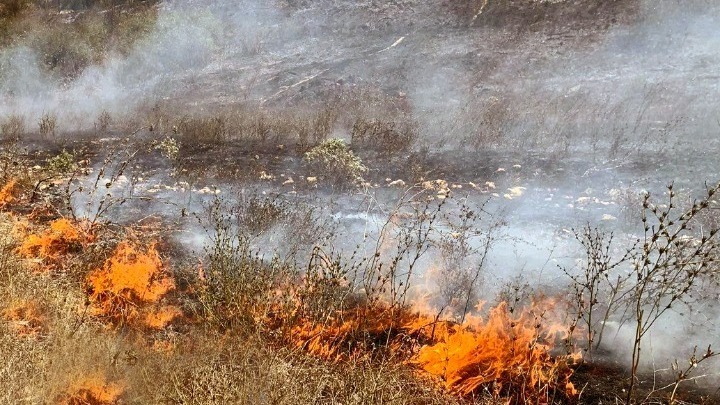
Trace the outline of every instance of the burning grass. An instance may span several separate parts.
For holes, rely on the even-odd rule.
[[[46,265],[49,269],[53,269],[61,264],[63,258],[70,252],[81,248],[89,243],[93,240],[93,235],[89,232],[85,231],[71,220],[65,218],[61,218],[54,221],[44,230],[37,233],[33,233],[23,237],[23,241],[18,249],[18,253],[25,258],[36,258]]]
[[[21,301],[13,304],[2,312],[2,318],[8,323],[10,330],[22,336],[35,337],[39,335],[45,329],[46,317],[45,312],[41,306],[35,301]]]
[[[485,387],[496,395],[512,398],[513,402],[525,403],[538,401],[547,402],[559,392],[573,398],[578,393],[569,380],[574,371],[568,365],[571,360],[575,360],[577,356],[553,355],[556,328],[547,325],[534,314],[536,308],[529,308],[518,316],[513,316],[504,302],[491,310],[486,321],[474,317],[463,324],[446,323],[434,328],[432,341],[420,349],[412,361],[424,371],[437,378],[447,391],[467,397]]]
[[[68,389],[67,393],[59,398],[58,403],[64,405],[111,405],[119,403],[125,389],[121,384],[108,382],[103,378],[87,378],[75,383],[72,387]]]
[[[0,190],[0,209],[3,209],[7,205],[11,203],[15,200],[14,194],[17,183],[15,179],[10,179]]]
[[[94,270],[87,277],[88,292],[93,314],[106,319],[117,325],[138,321],[152,328],[163,328],[181,313],[176,307],[156,307],[170,291],[175,290],[175,282],[173,277],[163,265],[155,243],[151,243],[146,249],[130,241],[123,241],[118,245],[113,254],[102,267]]]
[[[498,398],[503,398],[515,403],[546,402],[557,396],[574,397],[578,394],[570,380],[573,373],[571,365],[579,359],[578,355],[556,355],[555,341],[559,332],[567,330],[542,319],[541,303],[527,309],[517,316],[513,316],[505,304],[501,303],[491,310],[484,321],[478,317],[468,317],[465,322],[437,321],[434,317],[421,315],[410,311],[366,307],[345,312],[336,319],[323,324],[301,321],[291,332],[297,346],[317,356],[329,360],[355,359],[383,353],[395,357],[405,358],[405,362],[437,381],[447,393],[469,398],[488,391]]]

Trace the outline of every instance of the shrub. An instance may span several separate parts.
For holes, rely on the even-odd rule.
[[[103,110],[98,116],[96,120],[95,125],[96,130],[102,132],[106,132],[112,123],[112,116],[107,110]]]
[[[342,139],[333,138],[323,142],[305,154],[304,159],[310,170],[315,172],[335,184],[341,185],[354,184],[363,180],[361,176],[369,170],[362,163],[361,159],[353,154],[353,153]]]
[[[360,118],[355,121],[352,129],[351,136],[353,146],[361,147],[365,149],[374,150],[387,153],[406,151],[410,148],[417,137],[415,129],[410,123],[379,120],[369,120],[364,118]]]
[[[178,158],[180,149],[180,147],[178,143],[175,139],[168,136],[154,146],[154,149],[159,151],[162,156],[170,160],[174,160]]]
[[[19,115],[9,115],[0,125],[0,131],[4,139],[9,140],[15,140],[19,139],[21,135],[25,134],[25,121],[23,116]]]
[[[39,131],[43,137],[54,136],[55,134],[57,119],[55,115],[47,113],[43,115],[40,119],[38,123]]]
[[[54,173],[67,174],[72,172],[77,169],[76,158],[75,154],[67,152],[64,148],[60,153],[46,160],[48,170]]]
[[[182,143],[191,144],[211,144],[223,142],[227,140],[226,120],[224,116],[220,115],[219,116],[207,118],[185,118],[180,124],[178,129],[181,135],[181,139]]]

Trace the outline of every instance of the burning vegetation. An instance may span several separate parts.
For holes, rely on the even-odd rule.
[[[8,204],[13,202],[15,198],[13,194],[15,190],[16,184],[15,180],[11,179],[3,185],[0,189],[0,209],[4,208]]]
[[[59,398],[58,403],[64,405],[114,405],[120,403],[124,389],[122,385],[117,383],[110,383],[102,378],[87,378],[75,383],[68,389],[66,393]]]
[[[512,315],[504,302],[489,310],[486,321],[478,316],[468,316],[464,322],[459,323],[413,312],[411,308],[392,311],[388,306],[365,307],[343,312],[335,318],[320,324],[301,319],[290,334],[298,347],[326,360],[338,361],[359,356],[386,355],[400,359],[436,380],[445,391],[464,397],[474,397],[486,393],[518,403],[547,402],[558,396],[576,397],[578,393],[570,379],[573,373],[573,367],[583,361],[580,352],[561,354],[565,348],[556,348],[556,343],[567,339],[569,331],[564,325],[553,323],[543,317],[552,301],[548,300],[523,309],[519,315]]]
[[[469,396],[482,390],[504,398],[509,398],[516,403],[538,402],[543,403],[550,402],[552,397],[563,394],[573,399],[579,394],[570,379],[573,373],[572,366],[581,360],[580,354],[559,355],[555,343],[560,332],[567,333],[565,327],[553,325],[540,317],[538,306],[527,308],[518,316],[512,316],[505,302],[490,310],[486,321],[471,316],[464,324],[443,323],[432,331],[433,339],[419,350],[413,362],[440,381],[448,391],[464,396]]]
[[[20,335],[31,337],[36,337],[40,335],[46,327],[46,323],[47,317],[41,305],[34,301],[21,301],[13,304],[8,308],[2,311],[2,318],[8,323],[11,330]]]
[[[94,270],[87,277],[88,292],[93,314],[108,320],[117,325],[138,322],[152,328],[161,329],[181,314],[179,308],[159,305],[164,297],[175,288],[175,282],[168,270],[164,268],[154,242],[144,248],[131,241],[122,241],[116,248],[112,256],[104,263],[103,267]]]
[[[24,239],[18,249],[18,253],[24,257],[38,259],[46,269],[54,269],[62,265],[62,261],[70,252],[77,251],[85,246],[92,241],[92,234],[85,231],[71,220],[65,218],[61,218],[51,222],[46,229],[38,233],[32,233],[22,237]]]
[[[689,185],[663,187],[636,179],[638,167],[650,166],[667,178],[677,177],[672,164],[688,166],[687,178],[703,172],[693,152],[670,162],[665,154],[685,119],[702,129],[700,116],[663,121],[678,84],[655,77],[629,98],[601,94],[618,77],[633,77],[629,92],[636,90],[637,69],[603,71],[638,48],[648,59],[660,46],[633,47],[626,37],[685,22],[635,18],[649,8],[634,0],[324,2],[13,0],[0,5],[0,181],[0,357],[0,403],[57,403],[66,405],[252,403],[559,405],[610,403],[719,404],[717,353],[703,340],[688,354],[669,344],[654,346],[655,332],[668,342],[715,337],[679,329],[717,331],[717,292],[720,288],[720,183],[697,192]],[[691,71],[697,83],[713,77],[712,49],[693,41],[693,32],[683,37],[692,69],[676,69],[672,81]],[[348,47],[340,32],[366,32]],[[565,79],[562,72],[584,73],[580,84]],[[645,63],[661,74],[663,67],[650,58]],[[293,38],[313,31],[313,41]],[[229,82],[242,96],[226,91]],[[606,54],[617,46],[622,56]]]

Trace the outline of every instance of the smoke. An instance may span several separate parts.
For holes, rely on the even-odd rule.
[[[198,75],[213,62],[218,55],[224,55],[237,45],[237,37],[228,35],[242,33],[246,38],[253,35],[251,22],[256,15],[253,10],[258,8],[248,6],[245,2],[235,3],[234,13],[225,13],[225,8],[232,3],[180,1],[162,4],[154,27],[148,36],[139,40],[128,55],[111,55],[102,64],[89,66],[79,76],[68,83],[60,81],[41,68],[41,55],[28,47],[20,46],[0,50],[0,116],[13,114],[22,115],[32,123],[45,113],[57,115],[59,129],[70,131],[88,129],[101,112],[106,111],[115,116],[123,117],[134,113],[136,108],[145,102],[170,97],[176,91],[173,87],[178,78]],[[243,19],[237,16],[241,11]]]
[[[717,112],[720,102],[717,67],[720,62],[720,8],[715,1],[641,1],[632,19],[601,29],[591,38],[562,24],[518,31],[500,26],[470,24],[467,20],[450,24],[447,17],[438,15],[439,1],[401,7],[387,3],[376,7],[353,1],[309,2],[307,7],[281,7],[272,2],[179,0],[162,3],[154,29],[125,56],[110,56],[102,64],[90,66],[71,82],[61,83],[41,68],[41,55],[23,45],[0,51],[0,117],[19,113],[32,123],[45,113],[57,114],[59,127],[66,131],[90,128],[101,111],[118,117],[133,116],[141,106],[163,99],[200,110],[245,101],[294,104],[297,100],[312,99],[338,87],[370,86],[391,97],[406,95],[424,141],[439,149],[501,149],[503,171],[469,174],[476,183],[497,182],[497,204],[508,210],[506,236],[495,245],[486,265],[493,272],[487,279],[499,285],[521,274],[531,284],[559,287],[564,279],[557,265],[574,262],[567,230],[589,221],[633,236],[623,220],[623,202],[617,199],[617,189],[658,191],[671,181],[686,189],[719,178]],[[648,340],[658,364],[678,355],[676,348],[708,343],[690,327],[701,323],[716,334],[719,317],[713,309],[704,309],[667,318]],[[348,221],[347,234],[362,235],[369,222],[374,228],[385,219],[372,218],[356,226],[357,215],[347,202],[337,215],[340,221]],[[613,347],[629,347],[628,325],[617,328]],[[502,195],[515,186],[527,189],[523,196],[509,200]],[[282,245],[284,233],[279,234],[268,246]],[[527,156],[530,150],[545,153],[534,161]],[[516,165],[523,167],[510,175],[504,170]],[[359,242],[349,236],[345,246]],[[544,161],[558,158],[563,162],[550,164]],[[192,244],[201,244],[191,231]],[[169,200],[175,195],[168,191],[163,197]]]

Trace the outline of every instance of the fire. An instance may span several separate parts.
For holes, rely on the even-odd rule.
[[[567,364],[568,358],[564,356],[552,357],[554,327],[545,327],[530,309],[515,317],[511,316],[506,304],[501,304],[490,311],[487,321],[482,322],[475,318],[471,324],[447,324],[443,327],[436,328],[434,342],[423,346],[412,361],[427,373],[438,378],[448,391],[465,396],[472,394],[480,388],[491,384],[500,389],[512,387],[512,392],[520,399],[537,398],[551,395],[550,390],[561,386],[566,393],[573,394],[574,388],[569,381],[572,371]]]
[[[363,307],[343,313],[338,317],[323,324],[318,324],[308,321],[302,321],[293,329],[291,334],[296,343],[296,347],[302,348],[319,357],[331,360],[339,360],[347,356],[358,357],[369,353],[375,347],[389,344],[391,349],[400,350],[402,346],[402,342],[398,335],[403,332],[404,324],[410,322],[412,315],[406,311],[398,311],[394,313],[387,308],[379,306],[376,307]]]
[[[145,315],[143,322],[145,325],[153,329],[163,329],[169,325],[174,320],[182,315],[182,311],[178,308],[174,306],[164,306],[151,311]]]
[[[515,402],[542,401],[557,392],[571,397],[578,394],[569,379],[574,371],[569,365],[578,359],[573,355],[554,356],[554,342],[558,332],[564,329],[542,321],[538,315],[543,304],[536,304],[515,317],[511,314],[506,304],[501,304],[490,310],[486,321],[477,316],[468,316],[463,324],[447,321],[439,321],[434,318],[405,310],[390,311],[386,308],[364,308],[345,312],[323,325],[301,320],[291,333],[296,345],[319,357],[335,361],[345,357],[355,357],[367,354],[377,347],[384,347],[394,355],[406,356],[407,363],[437,380],[447,392],[463,396],[470,396],[486,388]]]
[[[2,318],[9,323],[10,329],[19,334],[34,337],[38,335],[43,331],[46,319],[44,311],[38,303],[33,301],[21,301],[14,304],[2,312]]]
[[[88,378],[75,383],[60,399],[59,403],[63,405],[110,405],[119,403],[122,395],[125,390],[121,384],[115,383],[109,383],[101,378]]]
[[[52,222],[47,230],[39,233],[27,235],[18,249],[18,253],[27,258],[38,258],[44,261],[51,266],[60,262],[65,255],[74,248],[85,245],[92,240],[91,235],[83,231],[71,221],[65,218],[61,218]]]
[[[17,183],[15,179],[10,179],[0,190],[0,208],[4,208],[8,204],[12,203],[14,200],[14,194]]]
[[[159,254],[154,243],[146,249],[142,249],[133,243],[126,241],[118,245],[113,255],[105,262],[103,267],[95,270],[88,276],[87,282],[94,314],[100,316],[107,317],[115,323],[119,323],[137,319],[146,308],[158,303],[169,292],[175,288],[174,278],[163,267]],[[155,327],[164,326],[179,314],[179,310],[167,307],[160,312],[149,315],[145,319],[149,326]]]

